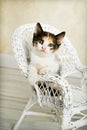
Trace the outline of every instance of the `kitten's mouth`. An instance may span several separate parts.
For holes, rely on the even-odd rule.
[[[40,49],[42,50],[40,51],[45,53],[46,51],[46,49],[42,48],[44,49]]]

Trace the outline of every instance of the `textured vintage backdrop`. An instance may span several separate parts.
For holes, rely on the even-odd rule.
[[[86,54],[87,56],[87,37],[86,39],[87,32],[86,25],[87,21],[86,17],[87,9],[86,0],[72,0],[74,1],[66,0],[43,0],[45,1],[39,0],[0,0],[0,12],[1,10],[0,16],[1,14],[0,18],[1,34],[0,33],[1,38],[1,42],[0,53],[10,54],[14,53],[12,52],[11,43],[11,38],[13,33],[16,28],[23,24],[35,22],[39,22],[38,21],[43,23],[52,25],[56,27],[62,31],[66,31],[66,34],[67,36],[71,41],[77,50],[79,54],[79,56],[82,62],[83,63],[87,65]]]

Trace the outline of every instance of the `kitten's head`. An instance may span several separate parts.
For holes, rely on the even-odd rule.
[[[41,26],[40,23],[37,23],[35,29],[35,31],[33,35],[33,46],[35,51],[39,53],[47,55],[45,54],[51,54],[55,52],[59,47],[60,46],[63,39],[65,35],[65,32],[62,32],[56,35],[53,34],[49,32],[44,31]]]

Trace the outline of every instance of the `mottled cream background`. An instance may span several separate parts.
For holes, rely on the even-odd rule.
[[[73,44],[74,47],[76,48],[82,63],[87,65],[87,57],[86,59],[87,53],[87,27],[86,25],[87,21],[86,17],[87,13],[87,1],[85,0],[72,0],[74,1],[68,0],[27,0],[0,0],[0,30],[1,28],[0,35],[0,53],[10,54],[12,55],[13,53],[11,45],[11,41],[12,35],[15,29],[21,25],[24,24],[38,22],[38,21],[43,23],[52,25],[56,27],[62,31],[66,31],[66,34],[67,36]]]

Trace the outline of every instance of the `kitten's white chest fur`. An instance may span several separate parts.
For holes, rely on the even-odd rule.
[[[37,69],[37,73],[40,74],[47,74],[51,73],[49,74],[54,74],[58,72],[59,68],[59,64],[57,59],[56,58],[55,54],[51,55],[52,56],[48,55],[50,56],[45,56],[37,55],[33,52],[31,52],[31,64]]]

